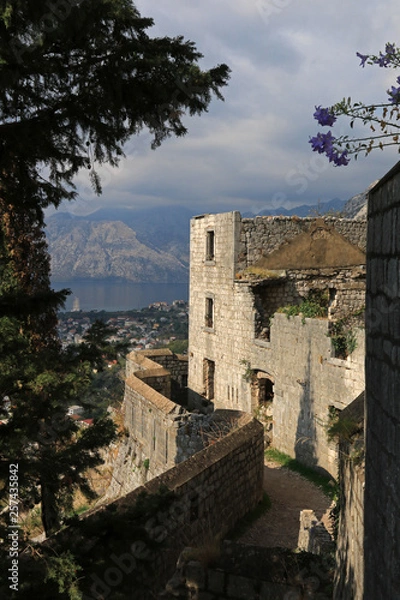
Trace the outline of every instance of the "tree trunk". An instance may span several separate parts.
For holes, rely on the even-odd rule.
[[[42,522],[46,536],[47,537],[53,533],[60,529],[60,520],[54,486],[51,481],[48,481],[48,477],[41,477],[41,498],[42,518]]]

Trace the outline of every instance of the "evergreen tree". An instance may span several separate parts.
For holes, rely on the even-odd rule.
[[[65,297],[65,292],[55,293],[50,290],[48,278],[48,256],[42,230],[36,227],[31,213],[32,221],[25,219],[26,230],[21,229],[22,241],[15,249],[11,243],[4,244],[14,237],[9,226],[0,251],[0,397],[9,399],[10,407],[5,415],[7,422],[1,426],[0,449],[0,479],[7,484],[9,463],[18,464],[19,479],[20,509],[27,508],[39,501],[41,505],[43,526],[48,535],[59,528],[63,514],[71,509],[74,493],[78,488],[89,498],[95,498],[86,476],[87,470],[101,464],[100,449],[115,438],[115,427],[110,419],[99,420],[90,429],[82,430],[67,414],[68,405],[77,403],[90,385],[94,366],[99,367],[100,360],[115,355],[115,350],[105,341],[109,331],[103,328],[96,332],[88,347],[84,344],[74,351],[63,350],[57,335],[55,310]],[[0,495],[6,502],[8,489],[6,484]],[[4,210],[3,219],[8,225],[12,220]]]
[[[101,184],[94,165],[105,163],[117,166],[125,142],[146,127],[153,135],[152,147],[156,149],[166,137],[185,135],[184,115],[199,115],[206,112],[213,95],[222,99],[220,89],[227,84],[230,69],[224,64],[203,72],[198,63],[202,57],[193,43],[181,38],[151,38],[146,34],[153,20],[141,17],[130,0],[0,0],[0,401],[7,397],[12,404],[7,423],[1,426],[0,449],[0,481],[6,485],[8,464],[18,462],[21,500],[27,505],[40,499],[44,529],[48,535],[60,526],[63,511],[70,506],[76,487],[91,497],[91,489],[84,473],[101,462],[100,449],[114,438],[115,432],[110,420],[101,420],[88,430],[80,430],[66,414],[68,404],[75,403],[90,383],[93,364],[98,364],[107,349],[104,339],[106,332],[96,327],[83,350],[63,351],[56,330],[57,312],[68,294],[66,290],[56,293],[50,288],[48,255],[43,230],[45,208],[76,196],[73,178],[81,168],[87,168],[95,191],[101,193]],[[8,489],[3,486],[0,496],[5,497]]]
[[[170,135],[183,136],[187,130],[181,118],[186,114],[199,115],[206,111],[213,94],[222,99],[220,88],[226,85],[229,75],[228,66],[220,65],[207,71],[200,70],[198,63],[202,56],[191,42],[179,37],[150,38],[146,31],[153,23],[151,19],[141,17],[130,0],[36,0],[32,2],[21,0],[0,0],[0,120],[1,194],[12,204],[45,207],[51,204],[58,206],[63,199],[75,197],[73,178],[81,168],[87,168],[95,189],[99,192],[102,187],[93,165],[106,162],[115,166],[123,153],[123,143],[146,127],[153,135],[154,148]],[[21,185],[26,193],[20,197]]]

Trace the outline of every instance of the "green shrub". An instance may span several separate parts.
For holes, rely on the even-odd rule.
[[[342,319],[332,324],[328,335],[331,339],[336,358],[346,359],[350,355],[352,354],[357,347],[357,337],[355,331],[347,326],[347,319]]]
[[[302,314],[302,323],[304,324],[306,318],[326,318],[328,315],[328,309],[329,297],[327,291],[317,290],[311,290],[308,295],[307,298],[303,299],[301,303],[297,305],[289,305],[278,309],[278,312],[286,314],[288,318]]]

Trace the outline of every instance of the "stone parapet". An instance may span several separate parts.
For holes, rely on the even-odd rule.
[[[116,500],[86,513],[82,518],[89,520],[98,516],[105,510],[123,514],[136,504],[138,499],[147,493],[150,503],[152,495],[158,495],[161,489],[173,492],[174,496],[162,514],[154,514],[148,523],[141,524],[146,531],[156,531],[157,537],[151,549],[152,562],[147,564],[157,572],[158,579],[164,583],[172,576],[179,555],[185,546],[199,544],[221,538],[234,527],[238,520],[254,509],[261,499],[263,490],[264,452],[263,429],[260,423],[248,415],[239,411],[227,411],[226,415],[219,413],[220,418],[225,417],[236,423],[232,431],[181,463],[166,471],[131,492]],[[135,589],[135,599],[148,600],[150,591]],[[162,542],[157,550],[157,539]],[[111,560],[110,565],[115,571],[115,565]],[[125,553],[130,551],[128,546]]]

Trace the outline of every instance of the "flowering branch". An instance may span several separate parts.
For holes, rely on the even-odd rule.
[[[319,133],[309,140],[313,150],[321,154],[325,154],[335,166],[347,165],[350,160],[349,155],[354,155],[357,160],[358,153],[363,152],[366,156],[374,149],[382,149],[386,146],[395,145],[400,146],[400,76],[396,78],[397,87],[393,86],[387,90],[388,98],[387,102],[366,105],[360,102],[352,102],[351,98],[344,99],[330,107],[324,108],[320,106],[315,107],[314,117],[321,126],[332,127],[339,116],[344,115],[350,119],[350,127],[353,128],[356,121],[368,126],[372,133],[367,137],[357,138],[344,135],[337,138],[332,135],[331,131],[324,133]],[[379,55],[369,55],[357,54],[361,61],[359,66],[372,65],[377,65],[384,68],[400,68],[400,49],[393,44],[387,43],[385,49],[385,53],[380,52]]]

